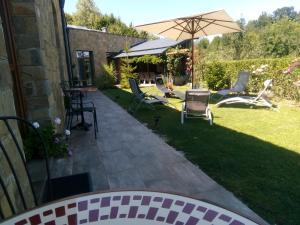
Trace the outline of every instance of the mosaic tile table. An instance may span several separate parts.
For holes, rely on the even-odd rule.
[[[222,208],[206,202],[190,198],[172,194],[142,191],[121,191],[119,192],[95,193],[85,195],[77,196],[73,198],[66,199],[37,208],[17,216],[1,223],[3,225],[78,225],[82,224],[89,225],[160,225],[166,224],[181,225],[207,225],[211,224],[218,225],[254,225],[255,223],[237,214]]]

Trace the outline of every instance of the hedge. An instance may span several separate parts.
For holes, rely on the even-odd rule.
[[[299,100],[299,89],[292,83],[295,81],[300,80],[300,66],[296,67],[296,68],[292,73],[284,74],[283,70],[284,71],[288,69],[291,62],[296,58],[280,58],[276,59],[257,59],[233,61],[223,61],[207,63],[197,66],[197,73],[200,74],[200,80],[205,81],[209,89],[214,90],[218,90],[231,87],[237,79],[238,73],[240,71],[249,71],[251,75],[249,83],[246,91],[253,92],[257,92],[262,89],[263,85],[263,81],[267,79],[273,79],[273,84],[272,89],[275,95],[281,98],[293,100]]]

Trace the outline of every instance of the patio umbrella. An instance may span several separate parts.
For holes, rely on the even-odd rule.
[[[236,32],[240,32],[241,30],[238,24],[223,10],[218,10],[220,11],[215,11],[192,16],[178,18],[157,22],[141,25],[136,26],[137,29],[145,31],[151,33],[159,35],[175,40],[185,40],[189,39],[193,40],[200,37],[211,35],[222,34]],[[194,70],[193,66],[194,62],[194,45],[192,42],[192,49],[191,53],[192,57],[192,87],[194,87]]]

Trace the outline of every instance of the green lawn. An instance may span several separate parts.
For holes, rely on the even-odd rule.
[[[257,213],[272,224],[283,224],[293,225],[300,224],[300,107],[294,106],[289,106],[287,102],[281,102],[279,112],[263,108],[252,108],[240,106],[218,108],[211,104],[214,117],[214,125],[210,127],[207,121],[200,119],[190,119],[182,126],[180,122],[180,114],[181,104],[178,99],[168,99],[176,106],[178,110],[162,105],[157,105],[153,111],[147,107],[142,107],[133,115],[139,120],[148,125],[148,127],[164,137],[170,145],[174,146],[178,150],[183,151],[188,159],[198,166],[210,176],[233,193]],[[128,90],[112,89],[103,92],[126,109],[128,109],[133,95]],[[142,89],[148,93],[160,94],[155,87]],[[155,122],[159,117],[159,123]]]

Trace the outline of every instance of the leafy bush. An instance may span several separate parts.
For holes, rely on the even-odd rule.
[[[275,59],[254,59],[250,60],[228,61],[223,61],[211,63],[207,63],[203,65],[203,74],[199,77],[201,77],[202,81],[206,82],[209,88],[213,90],[219,90],[224,88],[228,88],[229,84],[233,85],[237,78],[239,71],[249,71],[251,75],[248,86],[248,91],[253,92],[258,92],[263,86],[264,80],[269,79],[273,79],[273,85],[272,89],[277,97],[294,100],[299,99],[299,95],[297,87],[293,85],[294,81],[300,80],[300,66],[290,73],[283,73],[289,66],[294,58],[277,58]],[[266,69],[264,71],[257,73],[257,69],[261,67],[262,65],[266,65]]]
[[[106,64],[102,66],[104,67],[104,72],[101,76],[97,77],[96,82],[97,88],[100,89],[100,90],[113,88],[115,83],[116,83],[116,78],[113,64]]]
[[[229,87],[230,83],[230,79],[227,78],[225,72],[226,72],[224,67],[221,63],[217,62],[216,63],[212,63],[207,65],[205,68],[205,74],[204,78],[207,84],[208,88],[213,90],[217,90],[221,89],[225,87]]]
[[[67,150],[68,146],[66,142],[66,138],[64,134],[60,134],[56,133],[55,128],[51,123],[41,128],[39,128],[39,131],[46,146],[47,152],[49,157],[53,157],[57,158],[59,157],[63,157],[67,155]],[[27,135],[23,140],[24,148],[25,153],[27,160],[35,159],[44,158],[44,153],[42,149],[42,144],[40,139],[37,135],[35,131],[31,130],[30,129]]]

